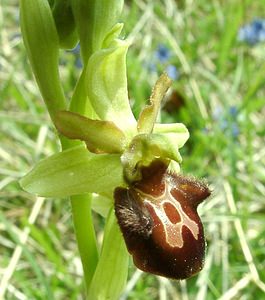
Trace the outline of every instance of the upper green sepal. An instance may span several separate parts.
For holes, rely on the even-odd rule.
[[[40,161],[35,166],[30,172],[21,179],[20,183],[23,189],[33,194],[46,197],[64,197],[86,193],[99,193],[107,195],[111,195],[114,188],[123,184],[123,173],[119,154],[93,154],[88,151],[85,146],[77,146]]]
[[[115,46],[95,52],[90,58],[87,67],[87,90],[89,98],[94,109],[98,116],[103,120],[112,121],[121,129],[130,136],[134,135],[136,128],[136,121],[131,110],[128,98],[126,68],[126,54],[129,46],[126,41],[116,40]]]
[[[124,150],[126,143],[126,138],[122,131],[112,122],[108,121],[94,120],[87,118],[79,114],[66,111],[60,111],[56,116],[55,121],[55,125],[59,132],[71,139],[79,139],[85,142],[89,151],[96,153],[120,153]]]

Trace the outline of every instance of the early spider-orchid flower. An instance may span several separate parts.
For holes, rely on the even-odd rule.
[[[181,123],[161,124],[157,122],[161,102],[172,81],[165,73],[159,78],[152,91],[149,105],[143,108],[137,121],[134,116],[130,107],[127,83],[126,56],[129,45],[127,41],[119,38],[123,25],[117,22],[123,5],[123,0],[93,1],[66,1],[20,0],[21,13],[20,18],[23,37],[32,69],[51,118],[59,134],[62,151],[38,162],[35,166],[20,182],[22,187],[29,192],[46,197],[70,197],[77,240],[84,271],[88,299],[118,299],[127,280],[128,264],[128,252],[132,254],[135,265],[144,271],[175,279],[187,278],[197,273],[203,266],[205,244],[202,224],[196,210],[198,204],[210,195],[207,185],[190,178],[179,175],[181,159],[179,151],[189,137],[188,129]],[[59,70],[59,49],[72,47],[79,41],[83,68],[70,100],[66,98]],[[107,217],[103,244],[99,254],[91,214],[91,208]]]

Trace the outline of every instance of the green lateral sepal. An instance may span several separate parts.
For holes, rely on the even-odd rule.
[[[119,154],[92,154],[83,146],[77,146],[70,149],[54,155],[38,162],[30,172],[21,179],[20,183],[23,189],[24,189],[30,193],[46,197],[66,197],[86,193],[99,193],[107,195],[111,195],[114,188],[123,184],[123,173]]]
[[[90,119],[83,116],[79,114],[66,111],[61,111],[56,115],[55,124],[59,132],[71,139],[79,139],[85,142],[89,151],[96,153],[120,153],[124,150],[126,143],[126,138],[122,131],[112,122],[107,121],[95,120]]]

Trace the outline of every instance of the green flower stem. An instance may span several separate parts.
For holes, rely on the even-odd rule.
[[[81,195],[76,195],[70,196],[70,200],[72,211],[72,216],[73,222],[76,238],[78,248],[81,260],[84,274],[84,278],[86,293],[87,294],[89,290],[90,284],[97,266],[98,262],[98,253],[96,237],[92,217],[91,203],[92,199],[92,194],[83,194]],[[63,139],[60,138],[62,149],[65,150],[70,149],[74,145],[80,144],[82,142],[70,141],[62,136]]]
[[[72,210],[72,216],[78,248],[82,264],[84,275],[86,293],[88,293],[89,287],[95,271],[98,261],[98,253],[96,237],[93,223],[92,219],[91,206],[92,197],[91,194],[83,194],[81,195],[75,195],[70,197],[70,201]],[[60,138],[63,150],[71,148],[71,140],[70,143],[65,143]]]
[[[94,274],[96,268],[98,263],[98,253],[97,244],[94,226],[93,224],[91,207],[92,195],[90,194],[84,194],[78,195],[70,196],[70,200],[72,211],[72,216],[73,222],[76,238],[78,248],[83,268],[85,285],[86,293],[88,293],[90,284]],[[67,138],[68,143],[65,143],[64,140],[60,139],[63,150],[68,149],[72,147],[73,141],[69,141]],[[80,144],[82,142],[77,142]]]
[[[92,198],[90,194],[85,194],[83,195],[78,195],[70,197],[71,201],[73,220],[78,246],[79,251],[83,267],[84,275],[85,279],[86,291],[90,290],[89,289],[90,283],[94,274],[97,265],[98,259],[98,253],[95,233],[92,219],[91,210],[91,200]]]
[[[69,110],[72,112],[83,114],[87,117],[94,119],[98,119],[98,118],[88,98],[86,87],[86,68],[85,66],[76,85],[73,95],[71,99],[70,106]]]

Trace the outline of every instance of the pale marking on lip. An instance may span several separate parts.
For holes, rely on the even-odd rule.
[[[151,206],[154,210],[157,216],[160,220],[163,226],[166,238],[166,241],[169,246],[174,247],[182,248],[184,244],[182,233],[183,229],[183,226],[186,226],[190,231],[196,240],[198,240],[199,230],[197,223],[190,218],[183,210],[179,201],[178,201],[172,196],[171,191],[174,187],[168,181],[165,185],[165,190],[161,196],[157,197],[153,197],[142,192],[138,190],[139,194],[143,196],[143,202]],[[180,217],[180,222],[175,224],[171,222],[166,213],[164,207],[164,203],[169,203],[174,206],[178,213]],[[148,200],[151,198],[153,201]]]

